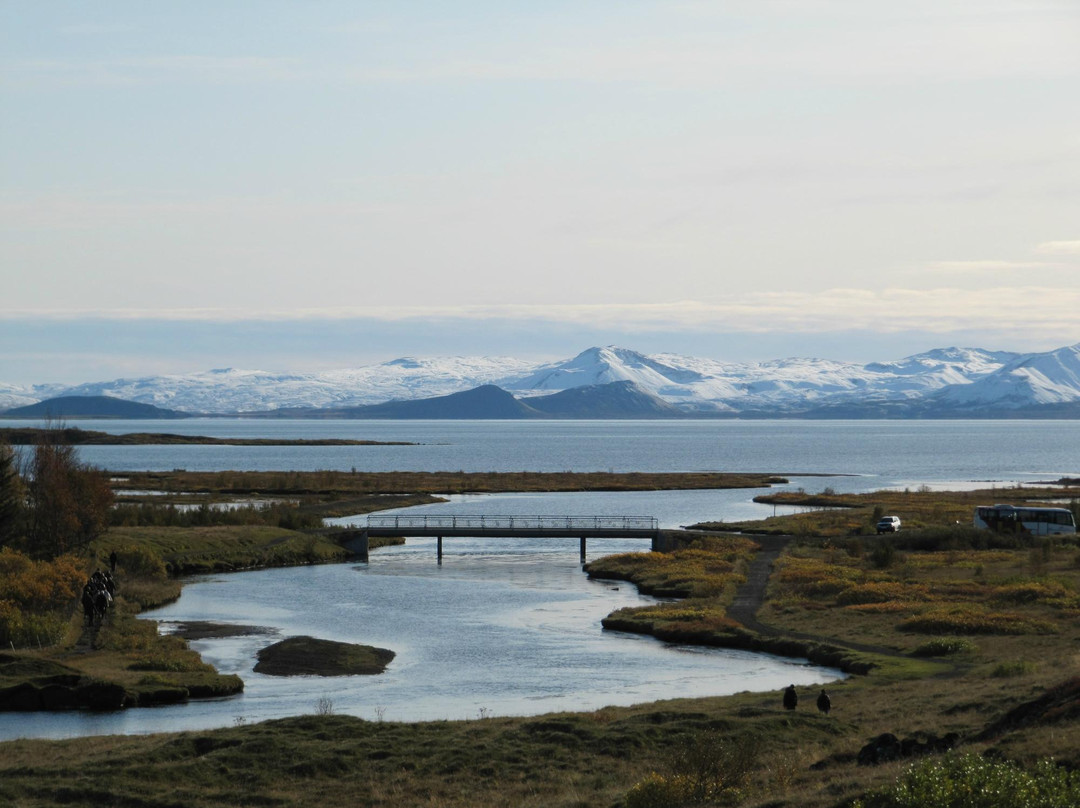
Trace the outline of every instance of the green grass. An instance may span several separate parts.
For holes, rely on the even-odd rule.
[[[1050,761],[1043,761],[1028,771],[1007,761],[987,760],[973,754],[956,755],[950,754],[939,760],[926,761],[913,766],[894,785],[883,788],[856,804],[856,808],[984,808],[1058,808],[1080,805],[1080,773],[1067,771],[1057,767]]]

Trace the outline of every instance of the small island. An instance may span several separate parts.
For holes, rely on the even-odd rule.
[[[242,446],[363,446],[386,445],[415,445],[406,441],[392,441],[388,442],[368,440],[338,439],[233,438],[165,433],[133,433],[117,434],[71,427],[58,429],[36,428],[0,428],[0,443],[6,443],[12,446],[40,444],[47,439],[54,440],[58,438],[66,445],[217,445]]]
[[[257,654],[258,661],[254,668],[254,672],[276,676],[292,676],[305,675],[328,676],[371,675],[382,674],[395,656],[394,651],[377,647],[317,639],[306,635],[286,639],[261,649]]]

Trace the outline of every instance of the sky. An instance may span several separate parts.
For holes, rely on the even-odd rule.
[[[386,2],[189,0],[185,3],[0,1],[0,384],[76,382],[227,367],[300,371],[359,366],[406,355],[501,355],[558,360],[598,343],[741,362],[803,355],[850,361],[886,360],[949,345],[1041,352],[1080,341],[1080,5],[1073,0],[910,0],[662,0]]]

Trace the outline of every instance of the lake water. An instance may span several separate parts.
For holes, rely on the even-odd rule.
[[[629,585],[587,580],[580,568],[577,541],[504,542],[446,539],[444,562],[438,565],[432,540],[375,551],[369,563],[259,571],[200,579],[187,585],[180,601],[147,617],[168,621],[211,620],[268,627],[277,634],[193,642],[193,646],[221,671],[242,675],[246,693],[230,699],[107,714],[0,714],[0,739],[197,729],[313,712],[323,698],[337,711],[375,720],[425,720],[590,709],[669,698],[810,685],[835,679],[838,672],[764,655],[666,645],[652,639],[602,631],[599,620],[616,608],[652,602]],[[791,487],[858,491],[884,487],[1008,485],[1080,475],[1080,422],[785,422],[528,422],[246,421],[216,419],[178,422],[76,422],[68,424],[117,432],[162,431],[242,437],[342,437],[415,442],[414,446],[338,447],[81,447],[80,458],[111,470],[228,469],[492,470],[757,471],[792,474]],[[665,528],[708,519],[760,518],[773,510],[750,501],[757,490],[462,496],[409,512],[656,516]],[[271,677],[252,673],[256,650],[278,638],[301,634],[388,647],[399,654],[385,674],[375,677]],[[590,541],[589,557],[642,548],[642,543]],[[852,475],[826,478],[799,476],[817,473]]]
[[[301,470],[334,469],[429,471],[757,471],[789,474],[832,473],[860,475],[860,489],[964,481],[995,481],[1001,484],[1080,475],[1080,421],[519,421],[277,421],[230,419],[198,419],[178,421],[70,421],[67,425],[113,432],[168,432],[226,437],[343,438],[414,442],[412,446],[283,447],[202,446],[81,446],[82,459],[111,470]],[[0,420],[0,426],[28,426],[32,422]]]

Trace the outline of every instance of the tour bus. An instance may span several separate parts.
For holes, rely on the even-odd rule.
[[[1075,520],[1071,510],[1064,508],[1034,507],[1018,507],[1010,505],[999,504],[992,506],[980,506],[975,509],[974,520],[975,527],[993,530],[997,532],[1017,532],[1038,535],[1076,534]]]

